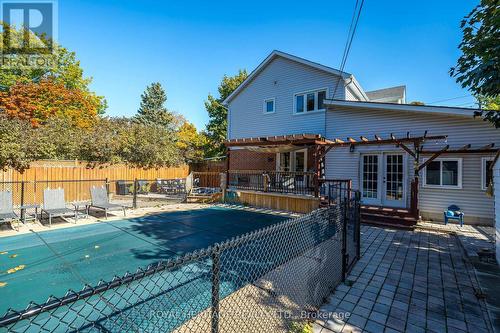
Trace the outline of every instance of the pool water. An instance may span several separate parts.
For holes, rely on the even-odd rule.
[[[0,318],[9,307],[20,311],[31,301],[43,304],[51,294],[60,298],[70,289],[77,291],[82,289],[83,281],[95,286],[100,280],[110,281],[114,276],[121,276],[127,272],[135,272],[137,268],[203,248],[226,239],[268,226],[284,220],[285,216],[260,213],[222,207],[212,207],[205,209],[171,212],[116,221],[104,222],[89,225],[2,238],[0,240]]]

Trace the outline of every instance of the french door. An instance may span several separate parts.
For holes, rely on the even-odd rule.
[[[360,172],[362,199],[363,203],[371,205],[376,205],[392,207],[406,207],[406,167],[404,155],[397,153],[375,153],[373,154],[365,154],[361,155],[361,168]]]

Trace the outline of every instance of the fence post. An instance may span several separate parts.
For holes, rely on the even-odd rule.
[[[20,206],[23,207],[25,203],[25,180],[21,181],[21,191]],[[21,208],[21,220],[24,221],[25,219],[25,213],[26,213],[24,208]]]
[[[341,207],[343,211],[342,214],[342,219],[343,219],[342,223],[343,227],[342,234],[342,252],[341,250],[342,256],[342,282],[345,282],[346,277],[347,273],[347,259],[348,261],[347,255],[348,257],[347,250],[347,206],[345,201],[340,203],[340,207]]]
[[[107,178],[105,178],[105,183],[106,191],[109,199],[110,193],[110,188],[109,179]]]
[[[220,268],[220,249],[218,245],[216,245],[212,254],[212,261],[211,284],[212,288],[211,293],[211,333],[219,333],[219,296]]]
[[[136,209],[137,207],[137,199],[138,183],[137,178],[134,179],[133,192],[133,208]]]

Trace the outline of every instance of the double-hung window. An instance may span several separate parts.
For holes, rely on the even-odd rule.
[[[443,158],[434,160],[427,165],[424,170],[424,187],[454,188],[462,188],[462,160],[459,158]]]
[[[294,94],[294,114],[302,114],[310,112],[319,111],[325,111],[324,101],[327,95],[327,89],[320,89],[316,90],[300,93]]]

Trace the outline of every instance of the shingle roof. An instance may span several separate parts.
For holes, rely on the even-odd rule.
[[[405,85],[401,85],[403,86],[399,86],[370,91],[365,92],[371,101],[374,101],[384,99],[392,99],[396,100],[400,99],[404,99],[406,87]]]

